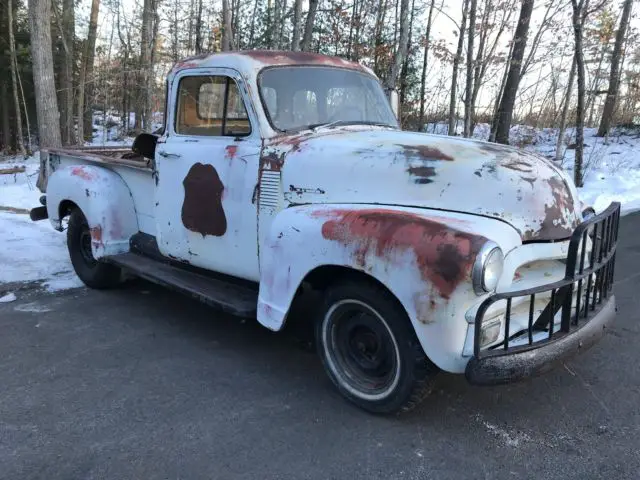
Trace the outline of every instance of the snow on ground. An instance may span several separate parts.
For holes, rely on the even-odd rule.
[[[0,289],[2,284],[20,282],[40,282],[48,291],[54,291],[82,286],[82,284],[73,271],[66,245],[66,235],[54,230],[48,221],[32,222],[27,215],[7,212],[0,212],[0,266]]]
[[[2,285],[17,282],[38,282],[45,288],[52,291],[83,286],[73,272],[66,246],[66,234],[54,231],[49,221],[31,222],[27,214],[28,210],[38,205],[41,194],[35,186],[39,167],[39,153],[26,159],[18,157],[0,160],[0,169],[23,165],[26,172],[0,176],[0,294],[1,300],[10,301],[12,293],[3,291]],[[640,130],[614,133],[608,140],[595,137],[595,129],[585,129],[585,186],[579,190],[582,201],[600,211],[607,207],[611,201],[621,201],[624,213],[640,209]],[[551,159],[555,158],[556,129],[536,129],[525,126],[514,126],[509,134],[512,144]],[[107,147],[130,145],[134,138],[125,136],[119,124],[120,118],[118,112],[108,112],[106,116],[102,113],[94,114],[93,139],[90,145]],[[575,150],[566,149],[561,166],[572,173]],[[489,134],[489,124],[479,124],[474,131],[474,138],[487,139]],[[425,126],[428,133],[446,134],[447,126],[439,123]],[[576,133],[568,129],[565,143],[571,144]],[[161,126],[162,116],[154,113],[154,128]],[[130,119],[132,125],[135,119],[132,113]],[[461,121],[456,129],[461,133]]]

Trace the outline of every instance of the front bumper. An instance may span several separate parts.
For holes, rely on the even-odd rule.
[[[584,351],[599,341],[605,334],[607,329],[614,320],[616,311],[615,298],[612,294],[606,302],[602,304],[599,312],[580,328],[554,341],[549,342],[536,349],[481,358],[474,357],[468,362],[465,373],[467,380],[471,383],[477,385],[487,385],[506,384],[542,374],[552,369],[559,364]]]
[[[603,335],[615,316],[616,307],[612,289],[613,283],[620,211],[620,204],[614,203],[604,212],[585,221],[574,230],[569,244],[564,279],[551,283],[517,291],[509,291],[492,295],[481,304],[476,314],[474,325],[474,353],[467,365],[465,373],[469,383],[484,385],[503,384],[544,373],[563,361],[596,343]],[[482,326],[493,320],[484,318],[497,301],[505,304],[501,341],[483,347]],[[541,300],[544,307],[539,308]]]

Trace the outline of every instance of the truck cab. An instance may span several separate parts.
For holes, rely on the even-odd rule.
[[[71,259],[78,276],[91,288],[109,288],[120,284],[126,274],[134,274],[189,294],[217,308],[257,321],[274,332],[283,328],[294,299],[308,286],[320,291],[324,302],[313,321],[319,355],[332,382],[345,397],[368,411],[386,413],[410,409],[427,395],[439,370],[463,374],[475,384],[507,383],[538,374],[596,342],[614,317],[613,274],[620,208],[616,203],[597,215],[582,205],[571,179],[550,161],[505,145],[400,131],[394,112],[377,78],[369,68],[338,58],[300,52],[249,51],[204,55],[179,62],[168,75],[165,125],[161,135],[142,134],[130,149],[50,149],[42,152],[40,187],[46,194],[31,218],[47,218],[61,231],[68,215],[67,237]]]

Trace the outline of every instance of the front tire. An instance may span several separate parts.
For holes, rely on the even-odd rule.
[[[74,208],[70,215],[67,233],[67,244],[72,264],[74,268],[75,272],[85,285],[91,288],[98,289],[112,288],[120,283],[121,275],[121,271],[117,266],[102,262],[94,258],[91,248],[91,237],[88,223],[82,211],[78,208]]]
[[[373,413],[391,413],[409,411],[417,405],[430,393],[438,368],[428,359],[419,343],[413,328],[403,308],[389,292],[372,283],[352,281],[331,287],[327,290],[323,309],[316,326],[316,342],[325,370],[342,395],[358,406]]]

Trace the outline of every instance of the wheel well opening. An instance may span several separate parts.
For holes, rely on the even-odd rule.
[[[70,200],[64,200],[60,203],[59,208],[59,219],[61,220],[65,217],[69,215],[74,208],[78,208],[76,204]]]
[[[365,272],[348,267],[335,265],[326,265],[315,268],[307,274],[302,283],[310,285],[314,289],[319,290],[323,290],[332,284],[344,281],[354,281],[358,280],[372,283],[385,290],[395,298],[395,297],[388,287],[378,280]]]
[[[406,310],[399,300],[389,289],[386,285],[367,273],[347,267],[335,265],[326,265],[315,268],[306,275],[293,298],[286,320],[286,324],[289,328],[293,327],[296,331],[300,328],[305,329],[299,324],[314,325],[307,320],[315,317],[320,309],[323,296],[322,292],[331,285],[339,282],[352,281],[366,282],[386,291],[389,295],[406,314]]]

